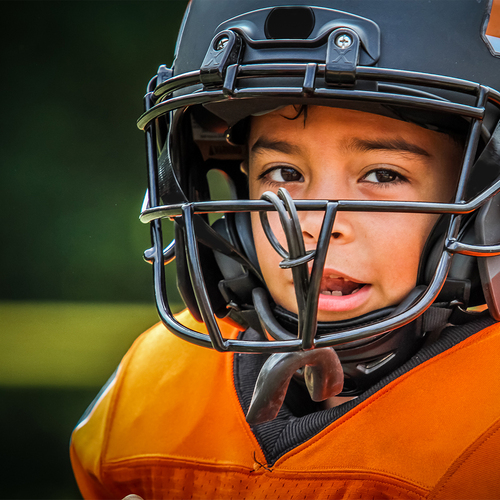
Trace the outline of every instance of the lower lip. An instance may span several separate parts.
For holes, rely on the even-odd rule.
[[[318,304],[318,309],[324,311],[336,311],[334,312],[349,311],[358,308],[367,300],[371,289],[371,285],[363,285],[356,293],[348,295],[342,296],[327,295],[321,294],[319,295]]]

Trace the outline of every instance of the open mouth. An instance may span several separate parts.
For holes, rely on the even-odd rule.
[[[363,287],[367,284],[365,283],[354,282],[341,277],[327,276],[323,276],[320,287],[320,295],[337,296],[343,296],[352,295],[356,293]]]

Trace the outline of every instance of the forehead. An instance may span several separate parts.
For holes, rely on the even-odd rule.
[[[257,140],[260,135],[273,136],[285,136],[290,140],[308,140],[312,137],[316,140],[323,138],[330,142],[336,139],[341,141],[349,137],[401,137],[414,142],[429,145],[442,143],[451,139],[445,134],[428,130],[415,124],[381,115],[357,110],[320,106],[309,106],[305,107],[293,106],[287,106],[262,115],[252,117],[250,131],[250,142]]]
[[[331,169],[335,166],[338,171],[349,166],[375,163],[397,164],[414,173],[418,172],[434,176],[443,176],[448,180],[455,179],[460,171],[464,146],[447,134],[426,129],[418,125],[377,114],[342,108],[311,106],[304,108],[288,106],[260,116],[252,117],[248,145],[248,159],[250,169],[258,168],[270,161],[287,161],[299,165],[306,164],[316,170]]]

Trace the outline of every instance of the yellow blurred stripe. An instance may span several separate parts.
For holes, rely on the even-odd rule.
[[[140,333],[159,320],[154,305],[113,303],[19,302],[0,302],[0,386],[69,386],[86,387],[102,385],[112,373],[131,344]]]

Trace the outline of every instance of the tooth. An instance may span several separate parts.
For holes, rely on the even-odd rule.
[[[343,295],[342,291],[338,290],[339,291],[332,291],[331,294],[333,296],[341,296]]]
[[[353,294],[360,290],[360,287],[359,287],[355,289],[349,294]]]

